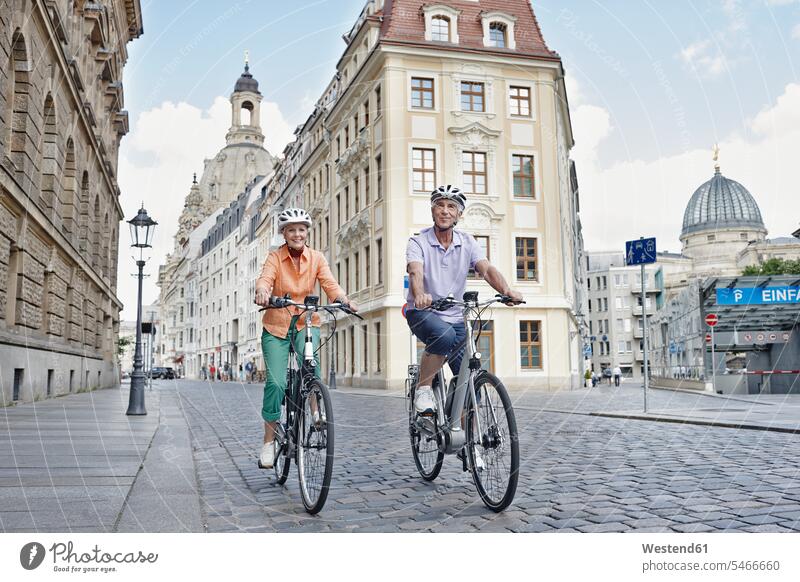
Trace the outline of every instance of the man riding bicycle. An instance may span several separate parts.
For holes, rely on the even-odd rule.
[[[431,386],[432,380],[448,357],[450,367],[454,374],[458,374],[463,354],[463,346],[466,334],[461,312],[457,307],[443,311],[425,310],[436,300],[452,295],[460,299],[464,293],[469,270],[474,269],[493,289],[517,302],[522,302],[522,295],[509,287],[503,276],[488,260],[472,235],[454,228],[465,209],[466,198],[459,188],[449,185],[439,187],[431,193],[431,207],[433,226],[425,229],[409,239],[406,255],[409,278],[407,321],[412,333],[427,346],[421,358],[418,386],[414,404],[416,412],[421,415],[433,415],[437,409]]]
[[[347,304],[354,313],[358,308],[347,296],[334,278],[323,254],[306,246],[307,235],[312,223],[309,214],[301,208],[287,208],[278,215],[278,229],[284,236],[285,244],[268,254],[255,287],[255,303],[262,306],[268,306],[270,295],[283,296],[288,293],[293,301],[302,302],[306,296],[314,294],[314,286],[318,282],[330,301]],[[303,335],[295,332],[304,328],[304,320],[298,317],[300,310],[295,308],[265,310],[262,321],[262,351],[266,367],[266,374],[262,410],[262,417],[265,422],[264,443],[259,460],[262,468],[271,468],[275,460],[274,436],[277,422],[280,418],[282,402],[287,384],[287,369],[289,353],[289,342],[293,339],[297,354],[303,354]],[[318,349],[320,318],[315,313],[312,319],[312,337],[314,349]],[[318,364],[315,368],[316,376],[320,377],[320,369]]]

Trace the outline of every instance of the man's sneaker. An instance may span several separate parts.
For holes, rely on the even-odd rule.
[[[434,415],[436,407],[431,386],[421,386],[417,388],[415,396],[414,404],[417,414],[422,415]]]
[[[478,452],[477,447],[474,451],[475,455],[475,465],[478,471],[480,472],[484,471],[485,467],[485,464],[481,456],[479,450]]]
[[[275,449],[274,440],[269,442],[263,445],[259,459],[259,467],[263,469],[268,469],[273,467],[275,458]]]
[[[467,457],[466,452],[466,447],[462,447],[457,454],[457,458],[462,461],[462,470],[465,472],[469,470]],[[485,469],[485,464],[477,448],[474,449],[475,455],[475,464],[478,471],[481,472]]]

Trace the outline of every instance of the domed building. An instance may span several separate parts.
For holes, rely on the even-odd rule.
[[[174,249],[159,268],[158,282],[162,315],[161,336],[161,354],[166,365],[174,365],[178,372],[196,373],[193,354],[199,339],[194,319],[198,312],[196,308],[200,294],[199,279],[194,266],[203,241],[209,231],[217,225],[221,216],[232,207],[237,206],[256,182],[272,173],[275,158],[265,149],[260,114],[261,95],[258,82],[249,71],[249,64],[245,62],[244,70],[235,83],[231,97],[231,125],[226,135],[226,145],[213,158],[204,160],[204,169],[200,179],[195,175],[178,221],[178,227],[174,237]]]
[[[768,239],[763,217],[755,198],[747,188],[740,183],[723,175],[718,162],[718,150],[714,149],[715,171],[713,176],[694,191],[685,209],[680,238],[682,249],[681,254],[659,253],[658,262],[663,266],[666,290],[669,296],[686,287],[691,280],[699,278],[740,275],[745,267],[760,264],[771,258],[795,259],[800,258],[800,239],[793,236]]]
[[[753,242],[764,242],[767,232],[759,208],[752,194],[741,184],[722,175],[717,164],[714,176],[695,190],[685,210],[680,238],[682,245],[682,254],[692,259],[696,269],[727,270],[738,269],[736,260],[739,253]]]

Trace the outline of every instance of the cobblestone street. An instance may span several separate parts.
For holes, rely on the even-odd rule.
[[[521,474],[515,502],[504,512],[496,515],[482,505],[468,472],[463,474],[456,457],[446,457],[442,473],[434,483],[426,483],[418,476],[410,453],[404,400],[396,394],[333,392],[336,421],[336,458],[330,495],[323,511],[313,518],[303,511],[294,464],[286,486],[275,485],[274,472],[257,469],[256,460],[262,437],[261,386],[180,381],[160,383],[161,400],[176,398],[189,423],[201,496],[202,520],[210,531],[406,531],[623,532],[800,531],[800,485],[797,480],[799,444],[796,434],[592,416],[581,409],[582,402],[614,393],[610,400],[623,408],[619,391],[579,391],[552,396],[535,393],[514,396],[521,443]],[[652,405],[676,408],[723,407],[736,401],[653,390]],[[561,407],[577,412],[572,414],[550,411]],[[641,404],[627,396],[628,409]]]

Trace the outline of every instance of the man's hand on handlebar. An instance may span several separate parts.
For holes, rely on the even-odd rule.
[[[425,309],[431,306],[433,302],[432,295],[425,293],[414,296],[414,307],[417,309]]]
[[[510,305],[517,305],[525,302],[523,300],[522,294],[517,291],[512,289],[508,289],[504,295],[510,299],[510,301],[505,302]]]

